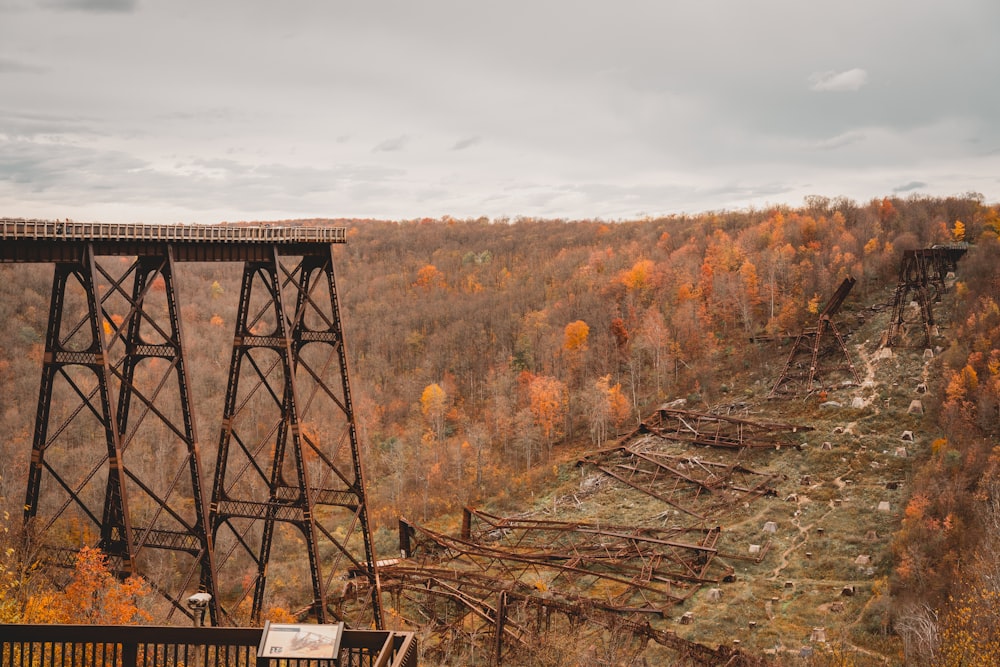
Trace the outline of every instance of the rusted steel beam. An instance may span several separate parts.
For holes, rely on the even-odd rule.
[[[528,520],[497,517],[469,510],[479,523],[467,541],[443,535],[415,525],[412,534],[434,544],[413,549],[415,554],[427,554],[419,562],[447,563],[483,573],[499,572],[501,577],[519,579],[529,574],[537,580],[571,579],[577,583],[603,581],[620,588],[620,598],[655,596],[664,599],[654,606],[662,608],[663,603],[673,604],[689,595],[677,596],[674,591],[680,582],[699,583],[719,581],[732,571],[726,567],[717,577],[708,573],[713,564],[715,530],[648,529]],[[701,543],[683,542],[675,538],[682,532],[699,532],[702,536]]]
[[[820,317],[828,319],[838,312],[855,284],[857,280],[852,277],[846,277],[843,281],[829,301],[820,313]]]
[[[705,515],[684,506],[667,496],[656,491],[648,486],[641,485],[631,479],[618,474],[612,469],[600,464],[594,464],[596,468],[605,474],[631,487],[667,504],[676,509],[703,521],[709,519]]]
[[[613,558],[595,549],[588,553],[574,553],[570,550],[558,551],[527,547],[519,550],[495,545],[485,545],[439,534],[415,525],[416,532],[423,538],[437,544],[435,564],[447,563],[475,572],[489,573],[499,571],[498,577],[520,579],[528,573],[538,581],[562,576],[579,581],[586,579],[592,584],[599,581],[618,587],[622,596],[653,595],[661,598],[662,604],[673,605],[685,598],[672,593],[675,580],[697,581],[697,577],[681,566],[681,572],[660,573],[665,587],[632,580],[642,568],[627,564],[639,556]]]
[[[32,545],[66,562],[60,544],[46,544],[52,535],[92,534],[120,577],[139,571],[168,598],[167,619],[177,612],[191,616],[185,598],[196,591],[210,592],[212,622],[233,622],[215,591],[221,565],[241,587],[246,569],[256,572],[233,606],[252,598],[251,616],[259,618],[266,588],[271,545],[278,522],[293,525],[302,534],[313,592],[311,611],[321,620],[330,614],[365,627],[382,627],[377,571],[368,521],[363,474],[350,390],[331,245],[347,241],[344,228],[284,226],[113,225],[0,218],[0,261],[56,263],[23,517]],[[174,278],[177,261],[244,261],[244,274],[215,480],[210,504],[204,482],[181,333],[181,314]],[[346,610],[347,596],[335,590],[342,574],[366,579],[370,600]],[[162,585],[145,567],[152,549],[163,550],[159,571],[169,575]],[[153,477],[140,461],[179,462],[176,471],[158,469]],[[109,261],[110,270],[97,259],[107,256],[134,256],[131,266]],[[269,420],[257,421],[255,411],[270,409]],[[81,438],[90,432],[103,434],[103,439]]]
[[[453,570],[423,570],[419,568],[393,567],[384,571],[386,591],[396,594],[405,591],[409,602],[423,606],[422,621],[433,619],[441,631],[452,631],[465,621],[461,610],[472,612],[479,621],[494,622],[493,632],[478,632],[476,637],[493,651],[493,659],[497,661],[497,635],[512,637],[505,627],[497,625],[498,619],[506,625],[511,620],[511,613],[500,615],[499,606],[491,606],[490,599],[506,600],[507,609],[537,609],[540,615],[561,614],[575,624],[583,621],[594,627],[617,634],[623,632],[652,640],[675,651],[686,660],[703,665],[765,665],[765,662],[749,662],[750,657],[724,646],[714,649],[682,638],[670,631],[653,629],[648,621],[636,620],[631,614],[646,614],[655,610],[609,605],[605,603],[554,596],[548,590],[543,597],[541,592],[527,586],[518,587],[511,582],[489,582],[479,578],[463,576]],[[520,639],[515,639],[515,645],[501,644],[502,652],[513,660],[518,647],[537,640],[528,628],[520,626],[518,630]],[[447,599],[455,604],[456,618],[439,618],[440,609],[430,607],[427,596]],[[460,598],[456,599],[454,591],[461,592]]]
[[[539,538],[542,543],[554,544],[553,540],[565,535],[579,535],[589,540],[593,537],[611,537],[637,543],[646,543],[702,551],[712,551],[701,544],[697,544],[669,539],[684,531],[673,529],[593,524],[585,522],[570,522],[532,519],[516,517],[501,517],[471,508],[467,508],[469,515],[481,524],[470,539],[480,541],[503,530],[521,531],[527,534],[535,532],[554,533],[555,537],[543,535]],[[710,533],[716,531],[708,530],[699,532]]]
[[[734,449],[753,448],[779,448],[784,445],[794,446],[799,443],[790,437],[797,433],[814,430],[808,426],[763,422],[718,415],[661,407],[650,416],[640,427],[641,431],[650,432],[665,438],[704,446],[721,447]]]
[[[612,451],[584,457],[579,462],[592,465],[602,472],[689,515],[704,521],[731,508],[734,504],[765,495],[775,495],[774,485],[781,477],[777,475],[758,472],[737,464],[727,464],[701,460],[695,457],[670,455],[642,449],[642,443]],[[703,473],[701,478],[694,476],[699,469]],[[682,502],[700,501],[694,506]],[[741,494],[739,498],[732,498],[733,492]],[[682,466],[690,472],[681,471]],[[618,472],[629,472],[627,476]]]
[[[929,292],[930,278],[928,256],[921,252],[911,250],[903,253],[900,264],[899,279],[893,296],[892,311],[884,340],[886,347],[897,347],[901,342],[901,337],[908,325],[916,325],[920,327],[923,334],[922,344],[926,347],[931,345],[931,328],[934,324],[932,300]],[[919,311],[919,322],[906,322],[906,309],[911,301],[916,301]],[[943,277],[940,285],[943,289]]]
[[[901,344],[901,337],[908,326],[919,326],[923,334],[922,344],[928,348],[931,343],[931,327],[935,324],[932,302],[939,299],[946,289],[945,280],[947,273],[957,270],[958,262],[967,250],[967,244],[952,244],[923,249],[905,251],[901,257],[898,282],[893,298],[891,315],[888,327],[884,335],[884,344],[888,347],[895,347]],[[920,322],[905,322],[907,306],[913,301],[917,302]],[[932,291],[937,292],[932,297]]]

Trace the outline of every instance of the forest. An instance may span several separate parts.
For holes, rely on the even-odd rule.
[[[788,353],[788,341],[812,320],[844,278],[857,279],[848,310],[884,301],[895,285],[902,251],[958,242],[970,244],[955,286],[948,347],[935,357],[927,421],[935,436],[907,479],[908,501],[891,539],[891,566],[879,609],[880,622],[909,664],[997,664],[1000,639],[1000,425],[1000,208],[971,193],[952,197],[888,197],[861,204],[844,198],[808,197],[803,206],[715,212],[626,221],[446,218],[397,221],[328,219],[272,221],[276,224],[345,226],[349,242],[335,248],[337,280],[376,547],[381,557],[396,555],[396,521],[400,517],[443,528],[454,526],[463,506],[487,506],[499,512],[521,508],[565,478],[566,464],[634,429],[658,405],[681,398],[692,411],[723,403],[764,401]],[[5,621],[55,618],[57,591],[31,589],[31,564],[19,560],[15,539],[21,515],[52,274],[51,266],[0,266],[0,382],[4,388],[0,412],[0,496],[4,504],[6,559],[0,575],[0,617]],[[179,278],[184,321],[199,337],[185,342],[193,374],[199,430],[208,435],[204,461],[211,462],[219,423],[240,275],[233,266],[197,264]],[[142,615],[123,603],[117,622],[133,622]],[[275,599],[275,614],[292,601]]]

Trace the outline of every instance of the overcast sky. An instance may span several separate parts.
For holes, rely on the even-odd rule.
[[[1000,2],[996,0],[652,0],[646,1],[304,0],[0,0],[0,217],[66,218],[112,222],[207,222],[315,217],[517,217],[626,219],[649,215],[802,203],[805,195],[846,196],[861,202],[882,195],[982,193],[990,203],[1000,200]]]

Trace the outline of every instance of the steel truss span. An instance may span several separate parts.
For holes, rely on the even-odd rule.
[[[334,273],[332,244],[346,240],[343,228],[150,225],[104,225],[0,218],[0,261],[55,263],[24,512],[30,552],[55,564],[68,565],[82,544],[102,548],[117,575],[141,574],[168,602],[164,616],[194,618],[186,599],[197,590],[212,594],[209,610],[215,625],[260,620],[269,586],[268,561],[277,544],[297,552],[291,560],[306,569],[312,596],[302,610],[320,621],[343,620],[353,627],[382,627],[382,612]],[[184,330],[175,278],[179,261],[242,261],[243,277],[214,476],[208,484],[195,422],[184,342],[197,333]]]
[[[281,256],[305,256],[320,252],[328,245],[346,243],[346,230],[342,227],[309,227],[293,225],[165,225],[81,223],[70,221],[49,221],[0,218],[0,262],[55,262],[84,261],[88,247],[98,256],[126,256],[163,255],[167,246],[172,248],[175,261],[266,261],[276,249]]]

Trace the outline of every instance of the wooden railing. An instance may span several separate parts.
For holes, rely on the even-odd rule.
[[[19,625],[0,625],[0,667],[254,667],[273,664],[267,660],[257,661],[257,651],[263,633],[260,628],[79,625]],[[344,630],[339,658],[334,664],[338,667],[417,667],[417,645],[412,633],[381,631]],[[280,667],[321,667],[324,661],[310,660],[283,660]]]
[[[291,243],[346,243],[346,229],[342,227],[310,227],[271,225],[242,226],[183,224],[161,225],[134,223],[124,224],[82,223],[70,221],[55,221],[0,218],[0,239],[39,240],[117,240],[266,243],[274,244]]]

